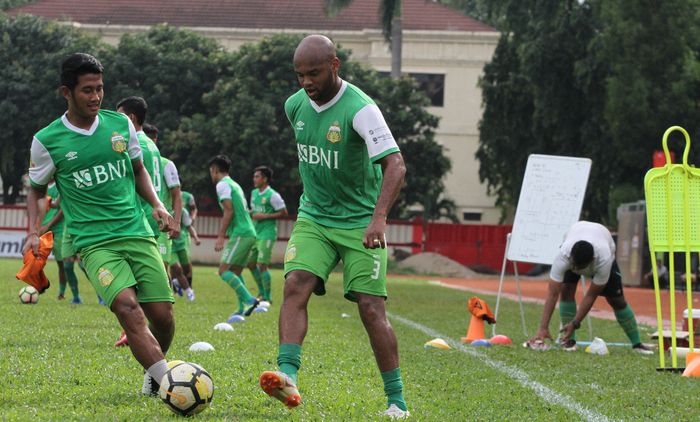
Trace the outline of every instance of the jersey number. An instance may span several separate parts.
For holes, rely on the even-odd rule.
[[[381,262],[379,260],[375,260],[374,262],[374,266],[373,271],[371,277],[371,279],[376,280],[379,278],[379,274],[381,266]]]
[[[152,180],[154,188],[157,193],[160,193],[161,189],[160,165],[160,161],[158,157],[153,157],[153,171]]]

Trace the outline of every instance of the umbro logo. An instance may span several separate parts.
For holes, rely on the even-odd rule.
[[[305,123],[303,121],[299,120],[296,124],[296,129],[301,131],[302,130],[303,130]]]
[[[77,158],[77,152],[75,151],[69,151],[65,156],[68,161],[73,160]]]

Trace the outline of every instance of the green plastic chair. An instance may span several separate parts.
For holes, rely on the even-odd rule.
[[[691,252],[700,252],[700,170],[690,166],[687,162],[690,148],[690,138],[686,130],[678,126],[672,126],[663,135],[663,148],[666,160],[666,166],[649,170],[644,179],[649,246],[652,257],[657,257],[656,252],[668,252],[671,257],[669,265],[669,285],[671,328],[671,360],[672,368],[666,368],[663,344],[663,333],[660,293],[656,260],[652,258],[652,269],[656,303],[659,340],[660,369],[678,369],[676,351],[675,283],[674,262],[671,255],[675,252],[685,252],[687,305],[689,315],[692,315],[692,298],[690,268]],[[667,143],[669,135],[675,131],[681,132],[685,139],[685,145],[682,164],[672,164]],[[689,349],[691,353],[694,348],[694,330],[692,317],[688,317],[689,337]]]

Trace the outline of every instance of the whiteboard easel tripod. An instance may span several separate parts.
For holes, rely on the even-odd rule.
[[[591,167],[592,161],[587,158],[531,154],[528,159],[516,211],[512,232],[508,234],[500,278],[495,311],[495,317],[497,321],[507,261],[511,261],[513,265],[524,336],[528,336],[526,327],[517,262],[547,265],[552,265],[557,254],[560,245],[570,227],[579,220]],[[590,338],[592,338],[591,317],[587,317]],[[585,296],[586,290],[586,280],[582,276],[582,288]],[[492,327],[493,336],[496,334],[496,323]]]

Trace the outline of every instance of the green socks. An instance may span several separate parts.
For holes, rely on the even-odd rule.
[[[250,270],[256,283],[258,289],[259,295],[264,299],[266,295],[266,291],[264,287],[262,278],[260,270],[256,267]]]
[[[269,301],[271,300],[271,276],[269,271],[266,271],[261,273],[262,279],[262,283],[264,290],[264,300]]]
[[[229,285],[236,293],[239,300],[239,310],[242,310],[244,304],[252,302],[254,298],[247,289],[245,285],[242,281],[237,275],[230,271],[226,271],[220,275],[221,279]]]
[[[301,345],[295,344],[287,343],[285,344],[280,344],[277,362],[280,370],[289,376],[296,384],[297,380],[297,372],[301,364]]]
[[[623,329],[633,345],[641,344],[640,333],[637,324],[635,315],[631,307],[627,303],[627,306],[621,310],[614,312],[617,320],[620,325]]]
[[[388,406],[394,404],[402,410],[407,411],[407,406],[403,396],[403,384],[401,379],[400,368],[396,368],[395,370],[380,373],[384,384],[384,390],[388,400]]]
[[[565,301],[561,300],[559,304],[559,309],[561,322],[562,326],[566,325],[574,319],[577,310],[577,306],[575,301]],[[576,340],[576,330],[569,339]]]
[[[79,295],[78,280],[74,268],[74,262],[70,261],[64,261],[64,270],[67,279],[67,283],[70,287],[74,299],[79,299]],[[64,294],[65,290],[65,284],[59,287],[60,294]]]

